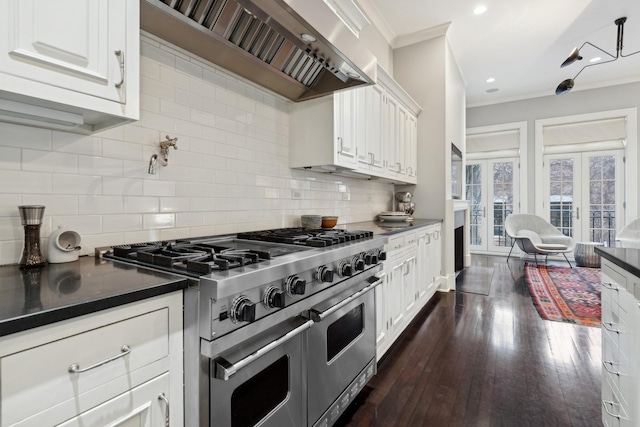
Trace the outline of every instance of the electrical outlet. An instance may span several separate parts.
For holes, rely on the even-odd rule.
[[[349,200],[350,200],[350,193],[345,192],[344,194],[343,192],[342,199],[346,201]]]
[[[301,199],[302,198],[301,191],[297,190],[292,190],[292,199],[297,200]]]

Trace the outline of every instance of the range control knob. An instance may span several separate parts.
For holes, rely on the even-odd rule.
[[[233,302],[230,313],[230,316],[233,323],[248,322],[253,322],[255,319],[255,304],[246,296],[242,295],[235,299]]]
[[[285,292],[278,288],[274,286],[270,286],[265,292],[263,298],[263,304],[267,309],[276,308],[281,308],[285,307],[286,303],[285,298]]]
[[[364,271],[365,267],[365,263],[364,259],[362,259],[360,255],[357,255],[352,258],[351,263],[353,267],[353,270],[358,271]]]
[[[347,277],[352,275],[353,273],[352,266],[349,262],[345,261],[341,261],[338,267],[338,275],[341,277]]]
[[[377,264],[378,262],[378,256],[375,250],[362,255],[366,264],[369,265]]]
[[[287,292],[290,296],[295,295],[302,295],[305,293],[306,281],[298,276],[296,275],[292,275],[287,278],[285,282],[285,287]]]
[[[323,265],[323,266],[318,267],[316,271],[316,279],[320,282],[333,282],[333,278],[334,272],[327,267]]]
[[[385,261],[387,258],[387,252],[382,249],[376,249],[375,252],[377,254],[379,261]]]

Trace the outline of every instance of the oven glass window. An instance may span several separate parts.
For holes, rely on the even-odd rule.
[[[364,323],[363,310],[364,304],[361,304],[337,320],[328,327],[327,332],[327,363],[331,360],[361,334],[364,328]]]
[[[285,355],[263,370],[255,375],[235,389],[231,398],[231,407],[232,427],[250,427],[255,425],[283,401],[286,399],[289,391],[289,357]]]

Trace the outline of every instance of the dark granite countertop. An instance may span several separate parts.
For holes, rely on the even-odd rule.
[[[639,278],[640,276],[640,249],[632,248],[617,248],[597,246],[594,248],[596,253]]]
[[[49,264],[43,267],[22,270],[16,265],[0,267],[0,336],[6,335],[109,308],[141,300],[174,291],[185,289],[188,285],[187,279],[182,276],[174,275],[85,255],[74,262],[58,264]]]
[[[351,223],[337,226],[337,228],[343,228],[349,230],[355,230],[372,231],[377,235],[386,235],[388,236],[399,233],[413,230],[442,222],[442,220],[432,219],[414,219],[411,221],[398,222],[376,221],[367,221],[355,223]]]

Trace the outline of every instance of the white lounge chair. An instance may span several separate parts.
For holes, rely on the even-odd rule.
[[[508,260],[515,244],[524,252],[528,254],[533,254],[537,265],[537,254],[545,255],[545,262],[548,255],[562,254],[571,268],[572,266],[565,254],[574,250],[574,242],[572,238],[565,235],[549,222],[539,216],[530,214],[512,214],[506,217],[504,224],[507,235],[514,240],[507,259]]]
[[[617,234],[615,239],[617,247],[630,248],[640,248],[640,218],[638,218],[633,220],[623,227]]]

